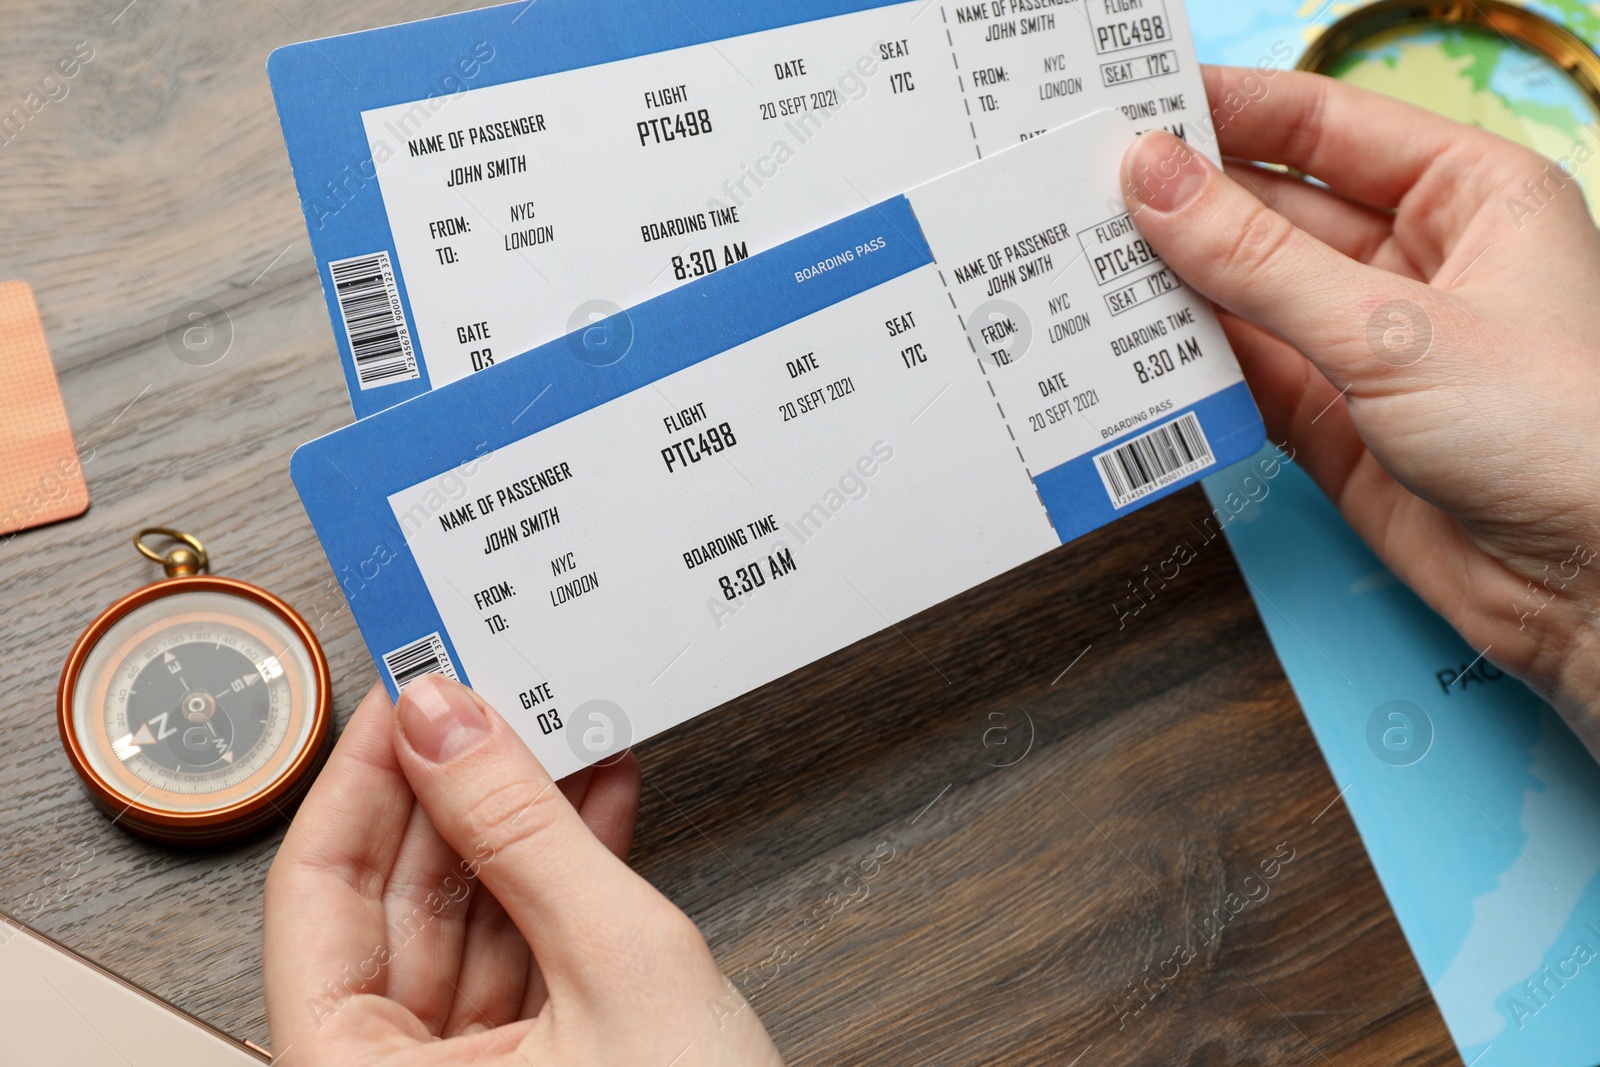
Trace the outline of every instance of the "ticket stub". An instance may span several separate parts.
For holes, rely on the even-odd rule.
[[[1136,133],[1161,126],[1210,146],[1210,117],[1181,0],[909,0],[801,0],[756,4],[679,0],[595,3],[584,0],[519,2],[279,49],[268,62],[272,83],[356,414],[366,415],[477,371],[1093,111],[1116,106]]]
[[[1259,448],[1264,428],[1209,304],[1174,278],[1136,231],[1119,195],[1118,162],[1132,135],[1124,116],[1109,109],[1020,145],[301,447],[291,473],[392,696],[416,676],[439,671],[470,683],[510,719],[553,775],[567,774],[998,575]]]

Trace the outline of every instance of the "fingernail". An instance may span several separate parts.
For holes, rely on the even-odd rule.
[[[424,759],[437,764],[447,763],[475,747],[488,736],[490,729],[487,718],[472,695],[466,688],[443,677],[427,676],[412,683],[402,692],[397,709],[399,725],[409,744]]]
[[[1214,170],[1209,160],[1182,140],[1165,131],[1152,131],[1141,136],[1127,154],[1123,180],[1128,190],[1142,205],[1157,212],[1168,213],[1181,209],[1196,198],[1206,186]]]

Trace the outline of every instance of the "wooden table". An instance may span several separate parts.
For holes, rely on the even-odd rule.
[[[791,1064],[1459,1063],[1227,551],[1217,542],[1124,631],[1111,608],[1129,578],[1166,554],[1204,507],[1192,489],[641,747],[646,786],[634,864],[700,922],[725,969],[741,981]],[[283,831],[226,851],[184,855],[131,840],[90,808],[59,746],[52,707],[62,659],[87,621],[119,595],[156,577],[126,541],[137,527],[159,521],[202,535],[219,571],[278,591],[312,621],[330,657],[342,722],[375,673],[287,476],[290,451],[352,418],[263,66],[277,44],[446,11],[438,1],[326,4],[289,0],[222,4],[11,0],[0,45],[4,112],[82,40],[94,59],[0,151],[4,273],[35,285],[95,502],[87,517],[0,542],[0,678],[8,705],[0,756],[0,907],[233,1035],[270,1046],[260,988],[260,888]],[[225,308],[233,336],[227,357],[205,369],[176,358],[171,330],[198,301]],[[841,906],[845,876],[876,853],[868,897]],[[1244,880],[1263,863],[1293,854],[1265,887]]]

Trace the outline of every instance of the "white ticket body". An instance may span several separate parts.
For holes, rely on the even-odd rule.
[[[355,411],[361,417],[493,365],[596,320],[1099,109],[1118,107],[1134,133],[1161,126],[1210,146],[1209,113],[1181,0],[908,0],[796,0],[740,5],[718,0],[538,0],[284,47],[268,66]]]
[[[391,694],[422,673],[442,671],[469,682],[509,718],[551,772],[559,776],[720,704],[993,577],[1258,449],[1263,425],[1209,304],[1173,278],[1138,235],[1119,197],[1118,162],[1132,135],[1122,115],[1105,110],[667,293],[519,357],[348,426],[295,452],[292,475]]]

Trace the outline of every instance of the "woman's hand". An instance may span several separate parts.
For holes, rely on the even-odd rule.
[[[1498,137],[1376,94],[1307,74],[1209,68],[1205,74],[1224,157],[1282,164],[1326,183],[1326,188],[1259,166],[1230,164],[1226,175],[1169,133],[1147,133],[1128,154],[1123,179],[1140,231],[1178,273],[1216,304],[1273,438],[1290,444],[1307,470],[1382,560],[1475,646],[1551,700],[1600,757],[1600,238],[1576,182],[1556,164]],[[1579,140],[1571,157],[1583,162],[1596,148]]]
[[[298,813],[270,872],[266,889],[265,978],[267,1006],[278,1062],[288,1067],[462,1064],[692,1067],[782,1064],[760,1021],[721,973],[694,923],[623,863],[631,841],[640,789],[639,765],[631,758],[572,776],[556,786],[507,723],[467,688],[430,676],[408,686],[395,713],[380,685],[365,697]]]

